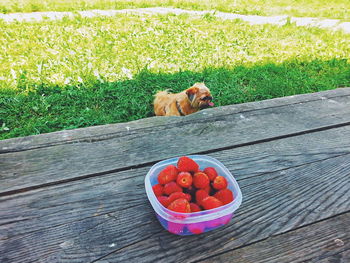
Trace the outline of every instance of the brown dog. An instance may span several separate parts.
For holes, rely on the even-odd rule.
[[[172,94],[167,91],[162,91],[158,92],[155,96],[154,105],[154,111],[157,116],[182,116],[191,114],[200,110],[214,105],[211,101],[213,99],[211,95],[210,90],[206,87],[204,83],[195,83],[193,86],[179,93]]]

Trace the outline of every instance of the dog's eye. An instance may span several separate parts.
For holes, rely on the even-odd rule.
[[[212,97],[210,96],[206,96],[202,98],[200,99],[205,101],[206,100],[212,100]]]

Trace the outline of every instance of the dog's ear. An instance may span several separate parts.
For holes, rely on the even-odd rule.
[[[192,87],[188,89],[187,88],[186,93],[190,101],[192,102],[196,94],[199,90],[198,87]]]

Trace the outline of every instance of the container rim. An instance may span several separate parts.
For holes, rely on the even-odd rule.
[[[232,184],[237,193],[234,200],[230,203],[220,207],[214,209],[191,213],[181,213],[172,211],[166,208],[160,204],[155,195],[152,189],[151,181],[150,180],[150,176],[156,168],[163,165],[176,164],[179,157],[170,158],[156,163],[151,167],[147,174],[145,178],[145,185],[147,196],[155,212],[160,216],[166,220],[171,222],[185,224],[202,222],[216,219],[234,212],[241,205],[242,199],[242,195],[241,191],[237,182],[233,176],[230,172],[221,162],[214,158],[204,155],[185,155],[194,160],[203,159],[203,158],[207,161],[214,163],[222,169],[225,173]]]

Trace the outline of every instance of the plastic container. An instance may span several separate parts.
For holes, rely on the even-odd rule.
[[[204,155],[189,155],[188,157],[197,162],[201,170],[203,170],[207,167],[213,167],[217,170],[218,174],[224,176],[228,182],[228,188],[233,192],[234,200],[230,203],[214,209],[191,213],[180,213],[169,210],[160,204],[155,195],[152,189],[152,186],[158,183],[157,179],[159,172],[167,166],[172,164],[176,166],[179,157],[165,160],[157,163],[151,167],[145,178],[145,185],[147,196],[155,212],[158,219],[163,227],[170,232],[179,235],[189,235],[198,234],[212,230],[224,225],[228,224],[233,216],[234,211],[239,207],[242,201],[242,194],[237,182],[227,168],[222,163],[215,159]]]

